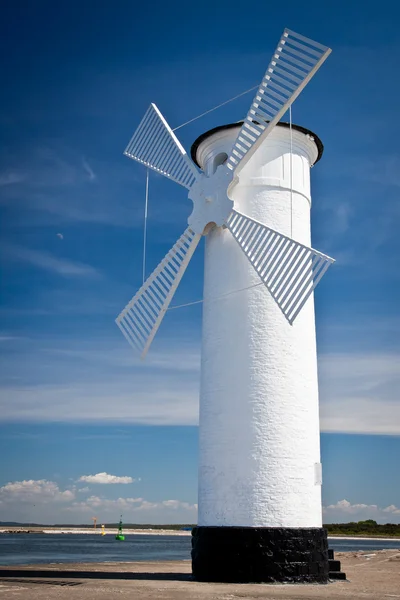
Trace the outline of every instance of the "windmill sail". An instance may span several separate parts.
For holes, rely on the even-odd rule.
[[[193,163],[188,157],[184,149],[155,104],[152,103],[149,107],[125,150],[124,154],[189,189],[193,184],[198,176],[197,170]]]
[[[188,227],[179,239],[116,319],[116,323],[130,344],[141,353],[142,359],[145,356],[166,312],[180,281],[197,246],[201,236],[195,233]]]
[[[335,260],[286,236],[234,210],[227,219],[226,224],[246,256],[277,303],[289,323],[292,324],[307,300],[328,268]]]
[[[124,154],[190,190],[189,196],[193,203],[193,211],[189,219],[190,225],[117,318],[116,322],[128,341],[144,358],[168,308],[179,283],[201,238],[192,228],[206,235],[208,223],[227,226],[275,300],[288,322],[292,324],[327,269],[333,263],[333,259],[235,211],[230,212],[232,204],[228,191],[230,183],[246,164],[329,55],[330,49],[288,29],[285,29],[231,150],[225,165],[212,174],[199,172],[155,104],[150,105],[129,143]],[[199,216],[196,228],[193,215]],[[230,204],[226,208],[226,199]]]
[[[271,131],[329,55],[332,50],[324,46],[290,30],[285,29],[246,117],[232,148],[227,165],[237,175]]]

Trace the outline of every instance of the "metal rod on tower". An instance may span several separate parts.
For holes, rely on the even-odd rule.
[[[143,257],[142,276],[143,284],[145,280],[146,258],[146,249],[147,227],[148,205],[148,200],[149,178],[149,170],[147,167],[146,172],[146,182],[145,201],[144,224],[143,248]]]
[[[293,155],[293,148],[292,125],[292,105],[289,108],[289,118],[290,140],[290,237],[293,237],[293,163],[292,159]]]

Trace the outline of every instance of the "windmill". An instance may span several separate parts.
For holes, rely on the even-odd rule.
[[[323,146],[316,135],[302,127],[278,122],[329,55],[332,50],[285,28],[244,121],[216,128],[196,139],[190,159],[157,107],[151,104],[125,150],[126,155],[187,188],[193,207],[185,231],[115,320],[129,343],[145,357],[201,237],[206,236],[200,398],[199,461],[199,518],[192,539],[192,567],[195,578],[206,581],[327,581],[329,572],[326,531],[322,528],[318,396],[313,290],[334,260],[310,246],[310,167],[321,157]]]

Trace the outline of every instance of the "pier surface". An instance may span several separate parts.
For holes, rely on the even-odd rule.
[[[191,561],[167,561],[119,563],[115,562],[97,563],[85,563],[0,567],[0,599],[53,600],[108,600],[130,598],[137,600],[223,600],[254,600],[258,599],[277,600],[283,598],[298,600],[304,599],[329,600],[353,599],[380,600],[400,599],[400,554],[398,550],[383,550],[374,552],[337,552],[334,557],[342,561],[342,570],[346,572],[348,580],[335,582],[327,585],[276,585],[199,583],[191,580]]]

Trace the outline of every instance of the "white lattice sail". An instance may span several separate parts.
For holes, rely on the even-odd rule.
[[[229,215],[233,201],[225,207],[230,182],[241,170],[329,55],[330,49],[291,30],[285,29],[246,117],[232,146],[225,166],[212,175],[200,172],[190,159],[174,133],[155,104],[150,105],[124,152],[128,156],[190,190],[189,196],[193,203],[193,211],[189,219],[190,225],[118,317],[116,321],[128,342],[145,356],[201,236],[191,228],[206,234],[208,223],[226,224],[290,324],[292,324],[327,269],[333,263],[333,259],[233,210]],[[194,223],[194,214],[204,216],[204,223]]]
[[[267,136],[329,55],[332,50],[320,44],[288,29],[285,29],[246,117],[233,146],[226,165],[237,174],[241,170],[257,148]]]
[[[141,353],[142,359],[145,356],[167,310],[179,283],[196,248],[201,236],[195,233],[188,227],[179,239],[116,319],[116,323],[130,344]]]
[[[196,168],[170,127],[155,104],[152,103],[149,107],[125,150],[124,154],[189,189],[195,181],[198,175]]]
[[[334,262],[332,258],[302,244],[234,210],[227,219],[227,226],[275,300],[289,323],[292,324],[307,300],[330,265]]]

